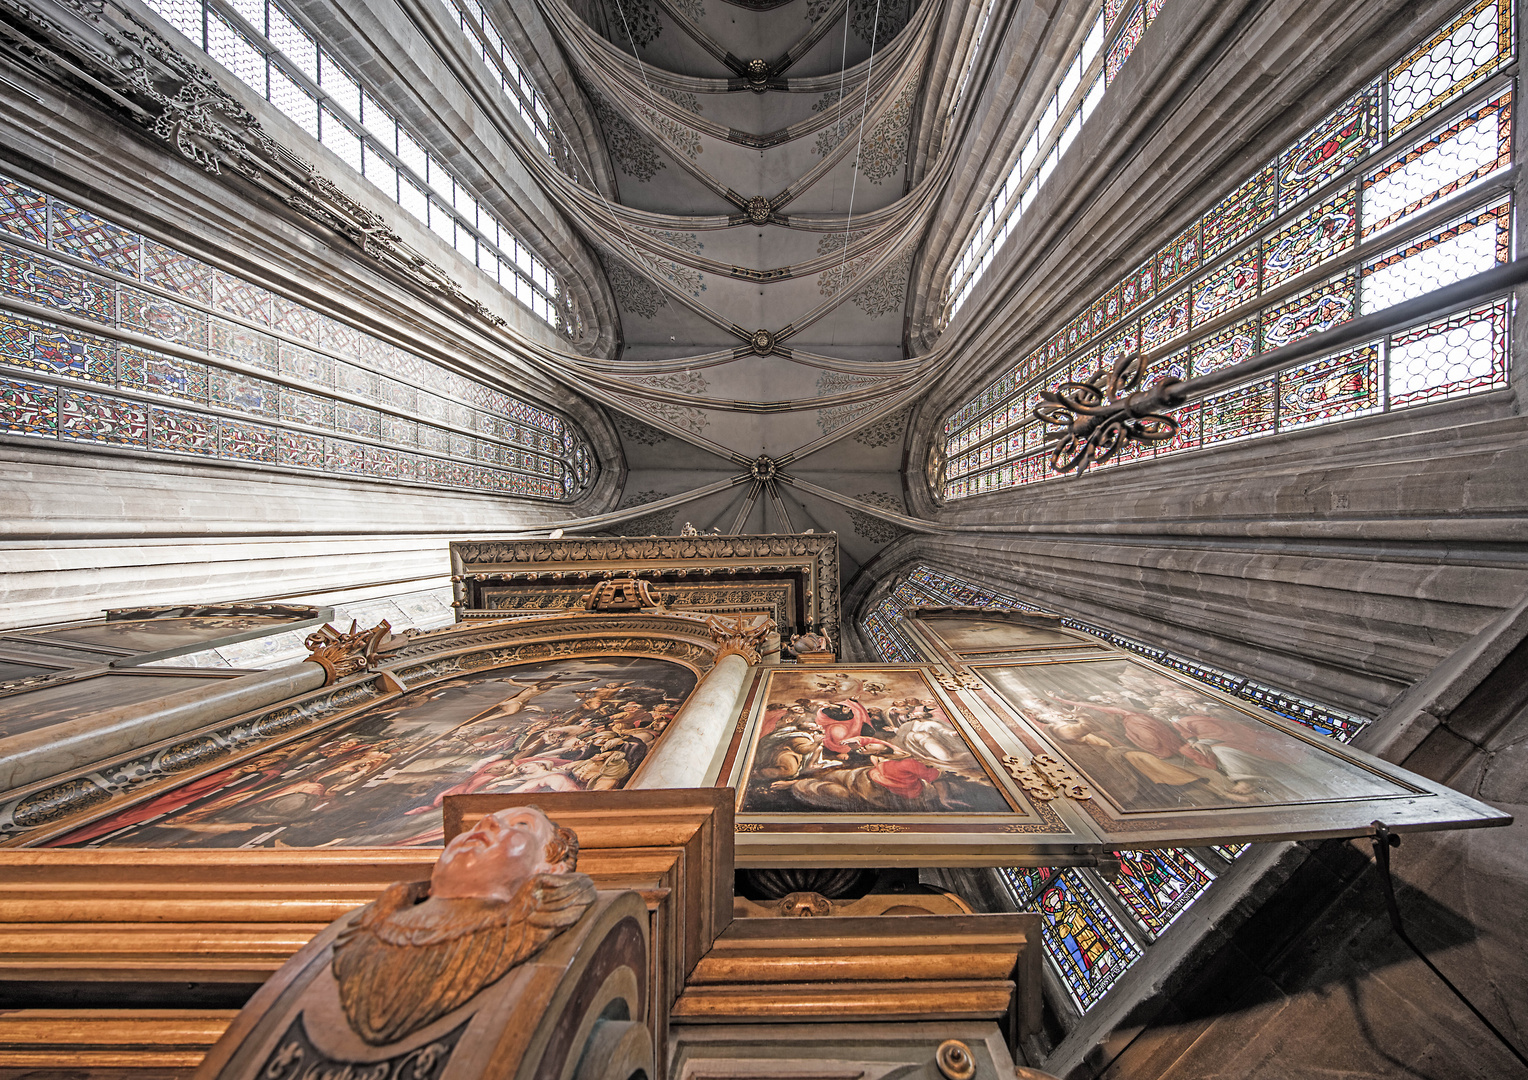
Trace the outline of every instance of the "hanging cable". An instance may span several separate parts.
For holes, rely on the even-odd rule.
[[[1390,849],[1400,845],[1400,836],[1391,831],[1384,823],[1376,820],[1373,824],[1375,832],[1371,838],[1390,920],[1394,932],[1433,973],[1480,1021],[1490,1032],[1524,1067],[1528,1069],[1528,1059],[1437,967],[1412,940],[1404,928],[1394,890],[1390,866]]]
[[[834,295],[835,299],[847,288],[846,270],[850,245],[853,204],[857,188],[857,179],[861,164],[865,123],[868,113],[868,105],[879,24],[879,15],[881,0],[876,0],[872,25],[870,49],[865,78],[865,91],[862,101],[858,138],[851,173],[851,189],[847,211],[843,244],[843,254],[840,263]],[[845,41],[846,41],[851,4],[846,7]],[[836,326],[831,339],[831,344],[836,344]]]

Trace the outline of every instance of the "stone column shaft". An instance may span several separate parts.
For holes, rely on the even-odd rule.
[[[741,652],[725,652],[696,687],[661,737],[655,750],[644,761],[629,787],[646,789],[699,787],[704,783],[706,773],[732,730],[737,702],[749,668],[749,662]]]

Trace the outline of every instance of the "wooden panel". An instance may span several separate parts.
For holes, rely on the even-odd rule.
[[[188,1077],[237,1014],[232,1010],[36,1010],[0,1012],[0,1069],[102,1069],[155,1070],[154,1076],[180,1075],[164,1070],[183,1070]]]
[[[1006,980],[966,980],[962,981],[843,982],[775,983],[767,985],[730,984],[722,986],[687,987],[671,1013],[676,1022],[844,1022],[864,1020],[893,1021],[993,1019],[1008,1015],[1015,984]]]

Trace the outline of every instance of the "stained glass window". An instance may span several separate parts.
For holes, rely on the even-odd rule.
[[[1506,200],[1462,216],[1362,264],[1362,314],[1376,312],[1482,272],[1510,259],[1511,206]]]
[[[1480,81],[1511,59],[1513,49],[1512,6],[1510,0],[1477,0],[1396,64],[1389,72],[1389,112],[1391,133],[1400,130],[1466,88]]]
[[[1379,144],[1380,85],[1376,83],[1340,106],[1280,155],[1277,164],[1279,179],[1279,207],[1285,209],[1340,174],[1351,165],[1364,157]]]
[[[1479,273],[1510,259],[1512,208],[1506,197],[1485,198],[1444,223],[1405,237],[1404,229],[1441,198],[1455,198],[1511,165],[1511,86],[1483,87],[1475,100],[1449,106],[1462,88],[1482,82],[1512,56],[1511,7],[1502,0],[1477,0],[1395,65],[1387,78],[1362,88],[1277,154],[1159,252],[1113,283],[1021,362],[951,416],[939,456],[943,498],[958,499],[1052,479],[1043,426],[1031,416],[1040,391],[1059,382],[1081,380],[1139,347],[1153,371],[1187,341],[1189,362],[1175,378],[1203,375]],[[1504,376],[1505,348],[1478,320],[1465,320],[1476,328],[1464,361],[1452,362],[1443,349],[1375,342],[1356,354],[1332,357],[1178,410],[1179,432],[1169,443],[1130,448],[1108,464],[1120,465],[1497,386]],[[1382,231],[1398,235],[1392,247],[1354,261],[1358,242]],[[1129,28],[1146,7],[1121,12],[1118,27]],[[1409,134],[1389,147],[1385,139],[1404,128]],[[1245,309],[1248,316],[1227,327],[1224,320]]]
[[[1509,301],[1503,300],[1483,305],[1393,337],[1389,347],[1389,395],[1391,406],[1423,403],[1506,386]]]
[[[1046,954],[1056,967],[1075,1005],[1083,1012],[1091,1008],[1142,954],[1141,946],[1127,935],[1092,887],[1074,870],[1063,870],[1041,895],[1038,906],[1042,917],[1042,941]]]
[[[2,178],[0,190],[27,215],[0,240],[0,426],[30,436],[115,445],[548,499],[571,498],[592,480],[593,462],[584,439],[562,417],[459,374],[75,206]],[[98,334],[3,309],[5,297],[69,313],[99,326]],[[174,344],[174,354],[124,339],[122,331]],[[280,374],[281,385],[250,370]],[[33,220],[52,222],[46,230],[29,228]]]
[[[948,321],[965,302],[1024,212],[1099,102],[1161,9],[1161,0],[1142,0],[1121,19],[1118,0],[1106,0],[1094,9],[1090,29],[1068,65],[1058,72],[1051,94],[1037,110],[1029,139],[1021,145],[1009,172],[994,188],[985,210],[951,270],[944,321]],[[1187,267],[1182,256],[1197,257],[1197,238],[1191,252],[1179,251],[1175,269],[1181,274]]]
[[[469,194],[392,114],[364,90],[355,76],[320,45],[277,0],[246,0],[223,11],[216,0],[149,0],[149,6],[242,82],[272,104],[418,220],[435,231],[541,319],[571,337],[580,332],[581,322],[570,295],[538,257],[516,261],[516,250],[525,248],[490,210]],[[545,114],[512,57],[497,65],[483,44],[484,59],[496,70],[517,72],[517,81],[503,76],[504,85],[544,148],[548,148]],[[443,0],[477,42],[482,43],[469,19],[451,0]],[[422,194],[433,188],[439,199]]]
[[[1233,861],[1238,858],[1250,848],[1251,844],[1234,844],[1232,845],[1213,845],[1212,850],[1217,854],[1228,861]]]
[[[1105,884],[1137,921],[1138,925],[1153,939],[1158,936],[1190,906],[1212,884],[1213,876],[1207,867],[1185,849],[1159,849],[1143,851],[1122,851],[1118,853],[1121,861],[1120,872],[1116,879],[1105,879]]]
[[[1031,867],[1025,868],[1005,867],[1000,869],[1000,873],[1014,891],[1015,899],[1021,909],[1031,908],[1035,899],[1054,878],[1058,872],[1055,868],[1045,867]]]
[[[1382,404],[1380,377],[1380,351],[1378,345],[1370,344],[1319,359],[1278,374],[1278,421],[1281,431],[1347,418],[1378,410]]]
[[[1485,104],[1415,140],[1364,176],[1364,237],[1399,222],[1438,199],[1453,194],[1507,167],[1511,162],[1512,95],[1510,91],[1498,95]]]

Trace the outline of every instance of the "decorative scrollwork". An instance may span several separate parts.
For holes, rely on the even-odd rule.
[[[1128,444],[1148,445],[1171,440],[1178,432],[1178,423],[1172,416],[1151,411],[1162,406],[1165,391],[1180,380],[1161,379],[1149,394],[1137,394],[1146,370],[1139,351],[1119,356],[1108,371],[1101,367],[1084,382],[1067,381],[1039,394],[1042,402],[1032,413],[1042,423],[1061,430],[1052,432],[1051,467],[1057,471],[1084,471],[1092,464],[1107,461]]]
[[[112,0],[60,0],[79,19],[68,26],[42,14],[23,0],[0,0],[0,40],[11,55],[46,79],[91,96],[170,147],[192,165],[214,176],[233,173],[307,218],[350,239],[366,255],[430,291],[450,299],[487,323],[504,326],[504,319],[466,291],[440,266],[409,245],[381,216],[353,199],[308,161],[276,141],[213,73],[183,54],[127,6]]]
[[[979,689],[983,684],[977,675],[968,671],[960,671],[953,673],[935,672],[934,677],[941,687],[949,691],[954,691],[964,689]]]
[[[618,578],[603,582],[588,593],[580,596],[580,602],[585,611],[604,612],[635,611],[650,608],[662,607],[662,598],[646,580],[633,578]]]
[[[1055,790],[1072,799],[1091,799],[1091,793],[1076,774],[1067,766],[1050,755],[1042,754],[1032,757],[1030,764]]]
[[[1042,754],[1033,756],[1028,764],[1011,755],[1002,758],[1002,764],[1012,778],[1033,798],[1039,801],[1048,802],[1062,796],[1074,799],[1087,799],[1091,797],[1091,792],[1072,771],[1060,762],[1048,755]]]
[[[901,825],[885,823],[872,823],[859,826],[858,831],[869,833],[899,833],[907,831],[906,827]]]
[[[775,628],[773,619],[765,618],[760,622],[752,623],[745,617],[725,618],[709,614],[705,620],[714,640],[720,643],[721,647],[714,656],[714,663],[719,664],[724,657],[735,654],[741,656],[750,667],[761,660],[761,648],[766,638]]]
[[[355,620],[348,632],[341,632],[331,625],[325,625],[305,640],[305,647],[310,651],[306,661],[318,664],[326,673],[325,685],[329,685],[349,676],[368,669],[391,636],[390,624],[385,620],[368,630],[359,630]]]

